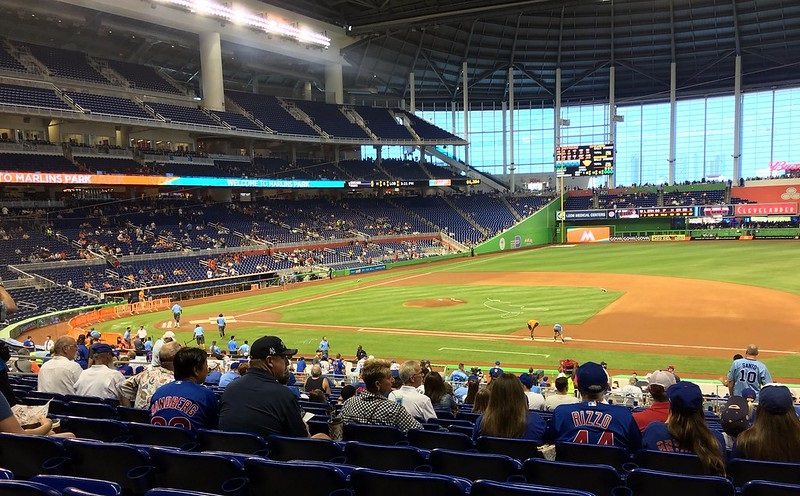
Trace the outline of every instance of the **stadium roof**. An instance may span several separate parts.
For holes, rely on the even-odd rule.
[[[345,94],[390,100],[409,99],[409,73],[415,73],[417,101],[444,102],[462,101],[461,63],[467,62],[470,102],[498,102],[508,100],[508,69],[513,67],[516,100],[544,106],[553,105],[556,67],[562,70],[562,100],[566,103],[587,103],[607,100],[610,65],[616,68],[616,100],[663,100],[669,97],[670,62],[676,62],[679,96],[731,93],[736,55],[742,55],[743,88],[791,85],[800,81],[800,3],[781,0],[463,0],[272,0],[263,3],[265,10],[275,6],[327,23],[351,37],[351,43],[343,48]],[[97,55],[164,67],[177,79],[193,84],[201,67],[196,34],[52,0],[6,0],[0,8],[0,27],[8,38],[81,50]],[[324,88],[324,64],[284,55],[263,52],[227,41],[223,45],[224,76],[227,88],[249,89],[256,81],[262,91],[298,96],[305,81],[312,81],[317,91]]]

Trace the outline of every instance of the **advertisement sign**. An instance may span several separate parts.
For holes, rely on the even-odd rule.
[[[694,215],[697,217],[705,217],[730,216],[734,215],[734,209],[733,205],[707,205],[705,206],[701,206],[695,207],[695,211]]]
[[[675,207],[662,207],[640,208],[638,210],[639,217],[645,218],[646,217],[688,217],[694,215],[695,211],[695,208],[690,206],[679,206]]]
[[[572,227],[567,229],[567,243],[584,243],[605,242],[609,242],[610,235],[611,231],[609,226],[602,226],[598,227]]]
[[[762,203],[793,202],[800,200],[800,186],[795,185],[793,186],[779,185],[781,186],[759,186],[733,187],[731,195],[734,197]]]
[[[685,235],[673,234],[675,235],[653,235],[650,237],[652,242],[668,242],[683,241],[687,241],[691,238]]]
[[[765,215],[793,215],[797,214],[797,203],[760,203],[758,204],[739,204],[735,205],[735,215],[738,216]]]
[[[556,219],[560,221],[561,220],[571,221],[578,220],[590,220],[605,219],[609,212],[605,210],[572,210],[563,212],[563,219],[561,210],[556,212]]]

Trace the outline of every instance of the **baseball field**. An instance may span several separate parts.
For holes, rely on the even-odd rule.
[[[620,374],[645,373],[672,364],[682,377],[714,379],[727,373],[733,354],[743,352],[748,343],[756,343],[775,380],[800,383],[800,326],[797,319],[800,302],[800,245],[797,241],[743,242],[724,241],[557,246],[441,261],[324,281],[182,302],[184,313],[180,329],[173,329],[170,311],[135,316],[97,325],[100,331],[121,332],[126,325],[145,325],[155,340],[167,329],[175,330],[181,342],[191,343],[191,332],[197,322],[205,328],[207,345],[216,338],[224,350],[232,334],[239,344],[266,334],[280,335],[289,347],[297,347],[301,355],[312,356],[322,336],[328,336],[332,352],[351,358],[360,343],[369,354],[388,359],[428,359],[435,364],[465,363],[487,369],[498,359],[505,368],[556,368],[560,358],[608,362],[610,371]],[[228,321],[226,338],[218,338],[215,318],[222,312]],[[553,342],[552,324],[562,323],[567,343]],[[541,322],[532,341],[525,323],[532,318]]]

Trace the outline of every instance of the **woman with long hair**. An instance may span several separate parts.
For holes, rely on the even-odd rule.
[[[696,453],[707,475],[725,475],[725,442],[722,433],[708,429],[704,416],[702,391],[695,383],[680,381],[668,388],[667,393],[670,403],[670,411],[666,422],[651,422],[643,432],[642,445],[643,449],[673,452]]]
[[[761,388],[758,397],[758,404],[753,425],[738,436],[733,451],[735,457],[759,460],[800,463],[800,421],[795,411],[791,393],[787,386],[776,384],[769,384]]]
[[[467,384],[467,393],[463,400],[463,404],[475,404],[475,398],[480,388],[480,385],[478,381],[470,380]]]
[[[457,403],[452,393],[447,391],[447,386],[441,374],[437,372],[432,371],[425,376],[424,383],[424,387],[425,395],[429,397],[435,411],[446,411],[454,414],[458,411]]]
[[[482,415],[476,420],[473,437],[485,436],[527,439],[543,443],[546,424],[543,418],[537,413],[529,410],[523,386],[518,377],[510,373],[504,373],[492,380],[488,404]]]
[[[474,400],[471,412],[474,413],[483,413],[488,405],[491,392],[491,385],[485,385],[487,386],[478,389],[474,397]]]

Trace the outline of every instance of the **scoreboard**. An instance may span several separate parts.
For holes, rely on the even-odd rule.
[[[568,146],[556,147],[556,169],[557,177],[575,177],[609,175],[613,175],[614,171],[614,148],[613,144],[598,144],[594,145]]]

